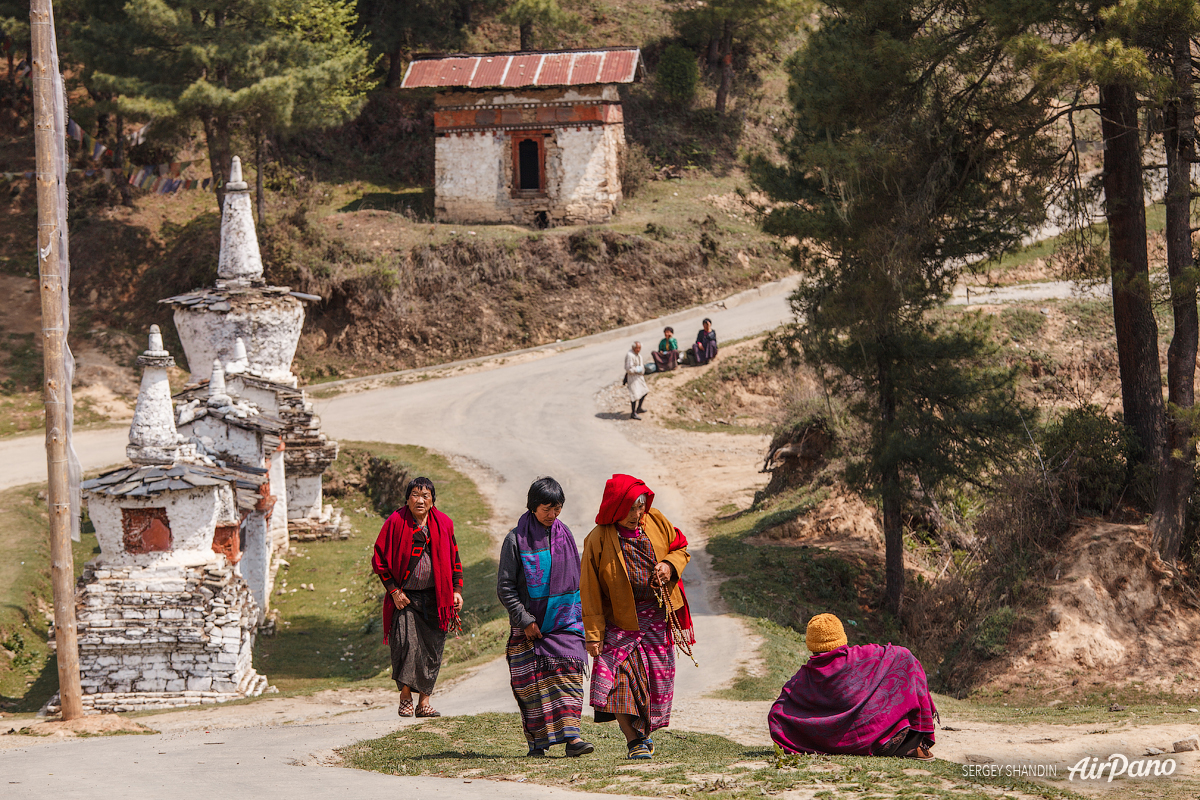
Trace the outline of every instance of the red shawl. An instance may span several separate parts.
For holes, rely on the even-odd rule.
[[[376,541],[372,563],[373,572],[383,578],[390,577],[401,589],[408,574],[408,565],[412,552],[413,534],[418,528],[408,507],[403,507],[387,518]],[[429,529],[429,544],[440,630],[447,631],[454,614],[453,604],[452,563],[454,548],[452,519],[433,507],[426,518]],[[390,633],[392,618],[396,609],[391,594],[384,597],[382,609],[384,637],[385,643]]]
[[[683,603],[681,608],[676,610],[676,615],[684,634],[686,642],[694,645],[696,642],[693,622],[690,613],[690,608],[682,580],[678,580],[678,585]],[[678,527],[674,528],[675,536],[669,547],[669,552],[687,548],[688,543],[684,535]]]
[[[623,474],[614,474],[606,483],[601,505],[595,520],[597,525],[617,524],[627,516],[637,498],[643,494],[647,494],[646,512],[648,513],[653,503],[654,492],[649,489],[644,482],[632,476]]]

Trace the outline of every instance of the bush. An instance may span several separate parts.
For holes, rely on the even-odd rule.
[[[1133,441],[1124,425],[1110,417],[1096,406],[1088,406],[1066,412],[1061,419],[1045,428],[1042,437],[1042,456],[1047,470],[1056,475],[1060,499],[1067,508],[1105,513],[1111,510],[1123,496],[1128,485],[1130,459]]]
[[[655,76],[655,87],[662,98],[681,107],[690,107],[694,99],[699,76],[699,70],[695,54],[681,44],[672,44],[662,54]]]
[[[637,143],[628,143],[620,152],[620,160],[619,165],[622,193],[625,198],[630,198],[636,195],[645,182],[651,178],[654,172],[654,168],[643,146]]]

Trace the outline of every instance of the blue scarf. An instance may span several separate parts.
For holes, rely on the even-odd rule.
[[[585,655],[581,600],[579,590],[580,558],[576,544],[568,527],[556,518],[549,531],[537,521],[531,512],[525,512],[516,525],[516,541],[524,572],[530,603],[528,610],[534,618],[544,638],[534,641],[534,649],[538,656],[550,662],[565,660],[583,662]]]

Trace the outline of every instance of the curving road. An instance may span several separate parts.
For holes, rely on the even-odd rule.
[[[761,332],[790,319],[786,298],[794,280],[767,285],[722,302],[631,327],[506,358],[480,359],[491,369],[338,396],[314,403],[331,437],[414,444],[470,459],[502,527],[519,516],[530,480],[550,473],[563,483],[568,499],[563,518],[580,539],[589,530],[607,478],[615,471],[645,476],[656,493],[656,504],[684,531],[694,531],[698,522],[677,486],[654,479],[666,471],[638,441],[636,423],[618,423],[598,409],[595,395],[621,377],[624,354],[635,337],[654,347],[665,324],[673,324],[687,341],[706,315],[725,341]],[[233,781],[241,791],[277,796],[307,796],[331,791],[362,798],[391,797],[398,788],[395,777],[342,769],[289,767],[313,762],[311,754],[389,732],[399,724],[390,703],[341,720],[315,718],[302,725],[267,724],[233,727],[200,716],[174,715],[161,736],[102,737],[48,745],[40,743],[0,752],[0,773],[7,782],[4,797],[87,797],[108,793],[135,800],[161,797],[183,784],[192,791],[219,792]],[[729,682],[745,640],[737,620],[712,612],[701,558],[685,574],[699,641],[695,654],[703,669],[680,662],[675,693],[682,703]],[[508,685],[507,667],[501,658],[439,697],[439,707],[447,715],[516,710]],[[473,797],[486,790],[499,797],[543,798],[578,795],[549,788],[404,778],[407,791],[447,798]],[[0,487],[46,479],[41,436],[0,441]],[[86,470],[124,460],[125,430],[80,432],[75,443]],[[204,727],[221,728],[219,736],[210,735]]]

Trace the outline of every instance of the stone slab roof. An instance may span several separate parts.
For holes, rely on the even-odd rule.
[[[292,297],[302,300],[312,301],[322,299],[313,295],[292,291],[289,287],[267,286],[218,286],[198,289],[182,294],[160,300],[159,303],[175,307],[220,312],[227,312],[232,310],[235,304],[262,301],[268,302],[286,297]]]
[[[208,487],[224,484],[232,485],[236,490],[257,493],[260,486],[267,481],[266,470],[240,465],[222,466],[210,466],[185,462],[180,462],[173,465],[149,466],[128,466],[109,471],[93,479],[82,482],[82,491],[116,497],[144,497],[166,492]]]

